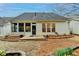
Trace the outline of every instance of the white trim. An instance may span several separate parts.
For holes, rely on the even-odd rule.
[[[50,23],[50,29],[51,31],[49,32],[52,32],[52,23]]]
[[[46,29],[46,33],[47,31],[47,23],[45,23]]]
[[[19,32],[19,23],[17,23],[17,32]]]

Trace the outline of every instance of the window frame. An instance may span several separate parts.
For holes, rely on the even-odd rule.
[[[31,32],[31,23],[25,23],[25,32]],[[27,25],[28,24],[30,25]]]
[[[42,32],[46,32],[46,24],[44,23],[42,23]]]
[[[51,32],[51,24],[49,23],[47,23],[47,32]]]
[[[24,23],[19,23],[19,29],[18,27],[19,31],[20,32],[24,32]],[[21,29],[21,27],[22,27],[22,28]]]
[[[55,23],[52,23],[52,32],[55,32]]]
[[[12,27],[11,28],[12,32],[17,32],[17,23],[12,23]]]

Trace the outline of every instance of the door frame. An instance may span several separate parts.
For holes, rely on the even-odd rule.
[[[36,35],[36,24],[33,25],[32,23],[32,35]],[[34,25],[35,29],[33,27]]]

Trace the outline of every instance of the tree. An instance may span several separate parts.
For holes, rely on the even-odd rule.
[[[58,7],[52,10],[58,14],[68,17],[75,16],[79,15],[79,4],[77,3],[61,3],[57,4],[54,4]]]

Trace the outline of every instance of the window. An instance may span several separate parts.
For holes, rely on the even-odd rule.
[[[42,32],[46,32],[46,27],[44,22],[42,25]]]
[[[55,24],[53,22],[52,27],[52,32],[55,32]]]
[[[19,32],[24,32],[24,23],[19,23]]]
[[[50,25],[50,23],[47,23],[47,32],[51,32]]]
[[[17,23],[13,23],[12,26],[12,32],[17,32]]]
[[[25,23],[25,31],[27,32],[31,32],[31,23]]]

